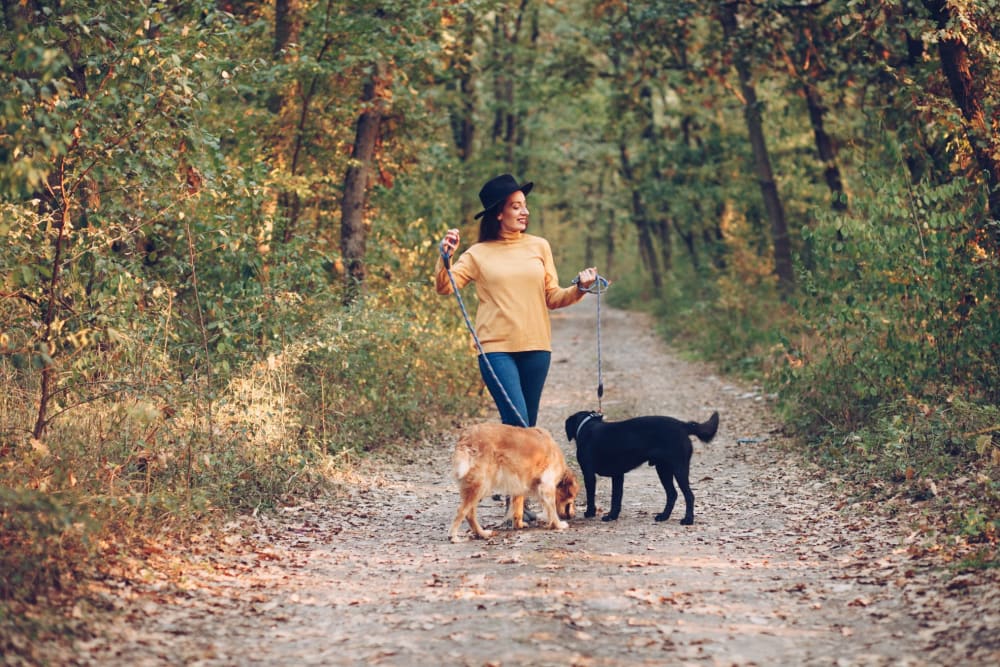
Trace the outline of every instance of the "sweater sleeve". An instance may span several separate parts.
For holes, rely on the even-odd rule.
[[[460,289],[475,279],[475,262],[466,251],[457,260],[453,259],[451,270],[456,286]],[[438,294],[444,295],[451,294],[453,290],[443,260],[439,254],[435,268],[435,287]]]
[[[549,243],[544,240],[543,245],[543,259],[545,270],[545,299],[547,307],[551,310],[572,305],[580,301],[586,293],[579,291],[575,285],[565,288],[560,287],[554,261]]]

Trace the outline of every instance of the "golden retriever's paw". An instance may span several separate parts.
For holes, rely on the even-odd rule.
[[[450,537],[450,542],[454,544],[462,543],[467,541],[470,539],[466,536],[452,535]]]
[[[495,534],[495,531],[491,530],[484,530],[480,536],[483,539],[488,539],[492,538]]]
[[[555,523],[555,526],[556,530],[566,530],[569,526],[568,522],[560,520]]]

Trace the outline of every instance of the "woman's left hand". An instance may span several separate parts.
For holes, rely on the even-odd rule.
[[[583,270],[577,275],[577,282],[580,289],[587,289],[591,287],[596,280],[598,275],[596,267],[591,267]]]

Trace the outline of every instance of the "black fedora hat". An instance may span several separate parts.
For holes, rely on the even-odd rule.
[[[487,181],[478,194],[483,206],[484,210],[474,216],[474,219],[478,219],[485,215],[489,210],[505,202],[512,193],[520,191],[526,195],[533,189],[533,182],[529,182],[519,185],[514,177],[510,174],[504,174]]]

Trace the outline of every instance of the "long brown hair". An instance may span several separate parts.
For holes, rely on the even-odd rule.
[[[480,222],[478,242],[482,242],[496,240],[500,238],[500,232],[501,226],[499,218],[506,203],[506,200],[490,209],[486,210]]]

